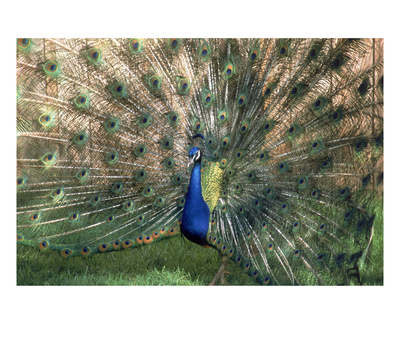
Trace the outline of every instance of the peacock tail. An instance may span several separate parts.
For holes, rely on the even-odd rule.
[[[58,250],[64,258],[128,249],[154,243],[180,234],[184,209],[199,215],[198,204],[188,199],[189,183],[197,165],[188,164],[190,152],[200,150],[201,190],[191,193],[200,195],[210,212],[200,220],[206,220],[206,229],[198,233],[202,240],[238,265],[261,284],[349,284],[359,277],[359,267],[370,259],[375,217],[382,212],[383,192],[383,40],[375,39],[25,39],[17,40],[17,243],[44,250]]]

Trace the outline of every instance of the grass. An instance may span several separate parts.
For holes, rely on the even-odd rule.
[[[76,257],[66,260],[56,251],[43,252],[24,246],[17,246],[17,285],[180,285],[184,286],[195,285],[208,285],[212,280],[220,267],[220,258],[218,252],[213,249],[200,247],[176,237],[148,246],[103,254],[96,254],[88,258]],[[239,267],[230,262],[227,268],[228,272],[226,278],[228,285],[257,285],[258,283],[252,279]]]
[[[65,259],[56,251],[47,251],[43,252],[26,246],[17,245],[17,285],[159,285],[180,285],[184,286],[195,285],[208,285],[216,274],[220,266],[220,257],[218,252],[210,248],[203,248],[178,236],[147,246],[103,254],[96,254],[87,258],[79,257]],[[377,212],[374,224],[374,238],[364,264],[359,267],[362,285],[383,285],[383,210]],[[238,266],[229,261],[227,268],[226,280],[228,285],[259,285],[256,281],[251,278]]]

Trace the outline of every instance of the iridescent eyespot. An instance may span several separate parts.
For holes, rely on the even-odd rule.
[[[88,247],[83,247],[80,252],[82,256],[87,256],[90,252],[90,248]]]
[[[171,138],[166,137],[162,139],[160,143],[163,148],[169,150],[173,148],[173,142]]]
[[[241,160],[245,153],[245,151],[241,149],[239,151],[238,149],[235,153],[235,159],[237,160]]]
[[[221,124],[227,121],[228,117],[228,114],[226,110],[221,110],[218,114],[218,120],[220,124]]]
[[[224,137],[221,142],[221,146],[224,148],[228,147],[230,141],[230,137]]]
[[[79,218],[79,213],[75,212],[70,214],[68,219],[69,219],[70,222],[77,222]]]
[[[61,251],[61,255],[63,258],[67,258],[71,256],[72,254],[72,250],[68,249],[64,249],[62,250]]]
[[[249,55],[250,59],[252,62],[255,61],[258,55],[258,50],[256,49],[254,49],[250,51]]]
[[[131,39],[129,42],[129,48],[132,53],[136,53],[141,51],[142,49],[143,44],[142,44],[141,40],[137,39]]]
[[[123,89],[124,89],[123,85],[119,85],[115,86],[115,91],[118,93],[122,93]]]
[[[17,177],[17,189],[19,190],[24,189],[26,185],[27,179],[26,177],[20,176],[21,177]]]
[[[238,99],[237,103],[239,108],[241,108],[245,106],[246,102],[246,95],[242,94],[241,94]]]
[[[113,119],[109,119],[105,124],[105,127],[108,133],[112,134],[116,132],[119,128],[120,124],[120,120],[117,118],[111,118]]]
[[[41,159],[41,160],[44,164],[46,167],[50,167],[55,164],[56,160],[56,154],[50,153],[46,153]]]
[[[50,61],[46,63],[45,64],[44,66],[46,74],[49,76],[57,76],[59,73],[59,67],[56,61]]]
[[[43,127],[43,128],[47,129],[51,128],[54,124],[54,115],[50,113],[45,113],[41,115],[38,120],[39,120],[39,122]]]
[[[267,84],[265,89],[262,94],[265,99],[269,98],[270,96],[273,92],[277,86],[278,85],[270,83],[268,84]]]
[[[134,206],[133,205],[133,201],[129,200],[125,202],[124,201],[123,207],[124,211],[132,211]]]
[[[284,202],[281,206],[281,213],[287,213],[289,210],[289,204],[285,203]]]
[[[280,172],[284,172],[288,171],[288,166],[287,162],[283,162],[279,164],[278,163],[278,168]]]
[[[319,227],[318,232],[321,233],[325,233],[327,230],[327,225],[325,224],[321,224]]]
[[[201,45],[199,49],[199,56],[202,61],[208,61],[210,57],[211,49],[211,47],[205,43]]]
[[[168,169],[173,167],[175,163],[174,159],[170,158],[166,158],[163,162],[164,167],[168,168]]]
[[[179,115],[177,113],[173,112],[172,112],[170,113],[169,113],[168,117],[170,124],[175,125],[179,122]]]
[[[232,63],[228,63],[225,67],[223,73],[223,75],[226,80],[230,78],[234,75],[235,69],[233,64]]]
[[[261,227],[263,232],[267,231],[268,227],[268,223],[266,222],[262,222],[262,223]]]
[[[311,198],[314,199],[319,199],[320,195],[320,194],[318,190],[313,190],[311,193]]]
[[[241,124],[240,129],[240,133],[243,134],[248,132],[249,126],[249,122],[245,121],[244,120]]]
[[[339,197],[341,200],[345,200],[350,194],[350,189],[347,187],[342,188],[339,192]]]
[[[183,180],[183,176],[181,174],[178,174],[174,175],[172,180],[174,184],[175,185],[179,185],[181,184]]]
[[[179,40],[175,38],[171,38],[173,39],[170,39],[170,46],[172,49],[176,49],[179,45]]]
[[[131,240],[124,240],[122,243],[122,247],[125,249],[127,249],[131,247],[133,243],[133,241]]]
[[[235,191],[237,194],[241,194],[243,190],[243,188],[241,184],[236,184],[235,187]]]
[[[62,188],[58,187],[59,188],[54,189],[51,194],[51,197],[55,200],[57,200],[61,198],[64,194],[64,190]]]
[[[178,202],[178,206],[182,208],[183,206],[184,208],[185,202],[186,201],[184,197],[183,197],[179,199]]]
[[[79,94],[81,95],[76,96],[73,101],[74,101],[74,105],[79,109],[85,109],[89,107],[89,100],[88,96],[87,96],[83,94]]]
[[[100,252],[106,252],[108,249],[109,245],[105,243],[101,243],[103,244],[100,244],[98,248]]]
[[[153,187],[145,187],[143,191],[143,195],[147,196],[151,196],[154,192],[152,188]]]
[[[198,120],[196,120],[193,124],[193,126],[192,127],[195,132],[198,132],[202,130],[202,122],[201,122]]]
[[[115,216],[114,215],[110,215],[106,217],[106,222],[109,223],[113,222],[115,218]]]
[[[115,194],[119,194],[123,192],[124,187],[124,183],[120,181],[116,181],[112,186],[111,188],[111,192]]]
[[[89,140],[89,135],[85,132],[83,131],[78,133],[73,137],[73,141],[78,147],[82,147],[87,144]]]
[[[125,97],[127,94],[127,88],[124,84],[120,82],[117,82],[107,87],[113,97],[118,98],[118,99],[121,98]]]
[[[252,182],[256,180],[257,176],[255,170],[251,170],[251,171],[247,173],[247,176],[248,180]]]
[[[49,243],[45,240],[43,242],[42,240],[39,244],[39,249],[42,250],[47,249],[49,247]]]
[[[226,159],[221,159],[220,164],[220,166],[222,169],[226,167],[228,163],[228,160]]]
[[[344,63],[344,58],[342,54],[338,54],[340,55],[337,55],[335,59],[333,61],[332,65],[333,69],[339,69]]]
[[[301,223],[298,221],[296,221],[293,223],[292,230],[295,232],[299,231],[301,227]]]
[[[108,153],[105,159],[108,164],[113,165],[117,163],[119,158],[118,155],[119,154],[115,151]]]
[[[147,178],[147,172],[143,169],[142,169],[137,172],[135,177],[138,181],[142,182],[143,181]]]
[[[371,179],[371,175],[369,173],[368,175],[362,178],[362,183],[363,187],[365,187],[370,183]]]
[[[204,89],[202,93],[202,99],[203,103],[207,108],[211,105],[213,98],[213,97],[208,89]]]
[[[240,265],[242,261],[242,258],[239,256],[237,256],[235,260],[235,263],[238,265]]]
[[[235,169],[231,167],[229,167],[225,172],[227,173],[229,177],[233,177],[235,174]]]
[[[161,89],[162,79],[161,77],[157,76],[153,76],[148,79],[148,83],[150,87],[151,90],[155,91],[159,91]]]
[[[93,49],[95,48],[88,50],[87,57],[88,61],[94,64],[99,63],[101,61],[102,57],[101,51],[98,49]]]
[[[269,155],[268,151],[265,150],[263,151],[259,154],[259,159],[261,163],[268,161],[269,157]]]
[[[177,88],[178,94],[183,95],[185,95],[189,93],[190,88],[190,84],[188,79],[184,78],[180,78],[178,81]]]
[[[101,197],[98,195],[94,195],[90,200],[90,205],[94,206],[98,206],[96,205],[100,204],[101,200]]]
[[[143,241],[144,241],[145,244],[149,244],[153,242],[153,237],[148,235],[146,236],[145,236]]]
[[[29,47],[31,43],[31,40],[27,38],[21,38],[17,40],[17,44],[19,48],[25,49]]]

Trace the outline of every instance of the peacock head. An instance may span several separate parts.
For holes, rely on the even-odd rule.
[[[194,147],[190,150],[189,155],[189,161],[188,166],[189,166],[193,163],[199,161],[200,163],[201,159],[201,151],[198,147]]]

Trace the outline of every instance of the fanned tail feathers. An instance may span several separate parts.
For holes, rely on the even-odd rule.
[[[17,43],[17,242],[44,249],[57,249],[65,257],[91,254],[139,246],[178,234],[191,170],[188,166],[188,151],[197,144],[202,151],[202,182],[203,194],[211,210],[208,242],[263,284],[349,284],[352,270],[367,257],[375,215],[382,210],[383,176],[383,41],[369,39],[19,39]],[[205,139],[192,138],[200,133]]]

